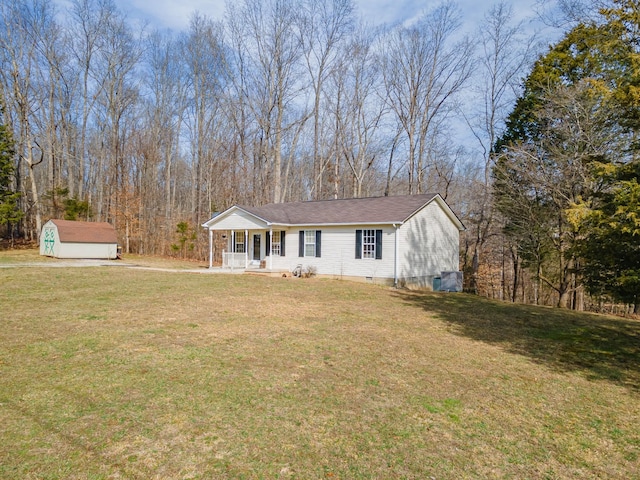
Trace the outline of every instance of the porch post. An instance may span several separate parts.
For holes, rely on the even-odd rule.
[[[271,250],[273,250],[273,231],[271,226],[270,229],[268,233],[269,235],[269,245]],[[273,256],[270,250],[269,252],[265,252],[269,257],[269,270],[273,270]]]
[[[245,244],[244,248],[245,252],[245,269],[248,269],[248,252],[249,248],[248,235],[248,230],[245,230],[245,236],[244,240]]]
[[[209,231],[209,269],[212,269],[213,265],[213,232],[210,228]]]
[[[231,232],[231,244],[230,249],[231,257],[230,255],[231,261],[231,271],[233,272],[235,260],[235,255],[236,251],[235,244],[235,232],[233,229]]]

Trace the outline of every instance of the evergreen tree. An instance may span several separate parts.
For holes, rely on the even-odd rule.
[[[20,220],[22,216],[22,212],[18,209],[18,198],[20,194],[14,191],[13,187],[14,175],[14,144],[10,130],[4,124],[0,124],[0,227],[6,227],[13,239],[12,230],[12,226]]]
[[[614,44],[617,75],[613,95],[613,106],[611,110],[618,124],[620,139],[627,139],[622,152],[608,164],[597,165],[593,173],[594,181],[601,185],[601,190],[594,197],[575,206],[573,210],[575,218],[582,222],[584,234],[578,246],[578,252],[583,256],[585,285],[590,293],[633,305],[636,313],[640,310],[640,157],[640,141],[638,134],[640,127],[640,7],[637,2],[628,0],[614,0],[612,8],[601,11],[607,20],[606,26],[611,37],[618,40]]]
[[[640,163],[634,162],[618,167],[602,169],[599,177],[611,187],[595,197],[593,208],[585,208],[582,222],[588,232],[577,248],[584,259],[584,270],[585,284],[590,293],[599,297],[605,297],[635,306],[634,310],[638,312],[640,305]]]
[[[579,24],[537,62],[525,82],[525,89],[508,119],[506,132],[496,144],[498,160],[494,169],[496,207],[505,216],[505,233],[519,245],[520,254],[536,277],[559,292],[559,306],[569,306],[569,295],[580,287],[583,275],[587,276],[586,285],[592,292],[603,291],[603,279],[590,278],[597,269],[597,249],[611,248],[612,266],[618,250],[622,253],[624,245],[617,249],[609,242],[626,238],[616,234],[618,228],[629,229],[628,223],[621,220],[615,229],[600,219],[633,198],[633,183],[624,184],[622,172],[633,177],[635,169],[626,167],[635,163],[640,100],[638,75],[640,63],[638,55],[639,43],[638,7],[632,1],[614,1],[614,8],[601,11],[602,23]],[[607,270],[618,279],[616,269],[612,267]],[[611,172],[607,177],[597,172]],[[609,277],[605,283],[616,283]]]

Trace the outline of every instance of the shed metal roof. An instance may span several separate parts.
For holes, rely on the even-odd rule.
[[[75,221],[56,219],[52,219],[51,222],[56,225],[59,237],[61,242],[78,243],[113,243],[117,244],[117,235],[113,226],[107,222],[91,222]]]

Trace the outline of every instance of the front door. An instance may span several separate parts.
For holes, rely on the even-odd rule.
[[[261,235],[259,234],[254,234],[253,237],[253,260],[260,260],[260,249]]]

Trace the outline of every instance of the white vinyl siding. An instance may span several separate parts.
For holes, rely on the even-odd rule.
[[[234,209],[234,210],[220,216],[216,222],[216,230],[226,230],[230,231],[234,230],[238,231],[266,229],[268,228],[266,223],[262,221],[242,210],[238,209]]]
[[[406,278],[439,276],[442,271],[457,271],[459,267],[459,231],[457,227],[451,220],[437,202],[432,202],[403,224],[400,229],[399,262],[400,260],[399,278]]]
[[[347,226],[341,227],[323,226],[321,235],[322,243],[322,257],[299,256],[299,230],[289,230],[286,239],[287,244],[286,256],[282,257],[273,256],[273,268],[291,270],[301,263],[303,267],[311,266],[315,267],[319,275],[329,275],[337,277],[371,277],[372,279],[385,278],[393,279],[394,273],[394,260],[395,230],[392,226],[376,228],[381,231],[382,241],[382,260],[370,261],[355,258],[354,252],[355,246],[355,227]]]

